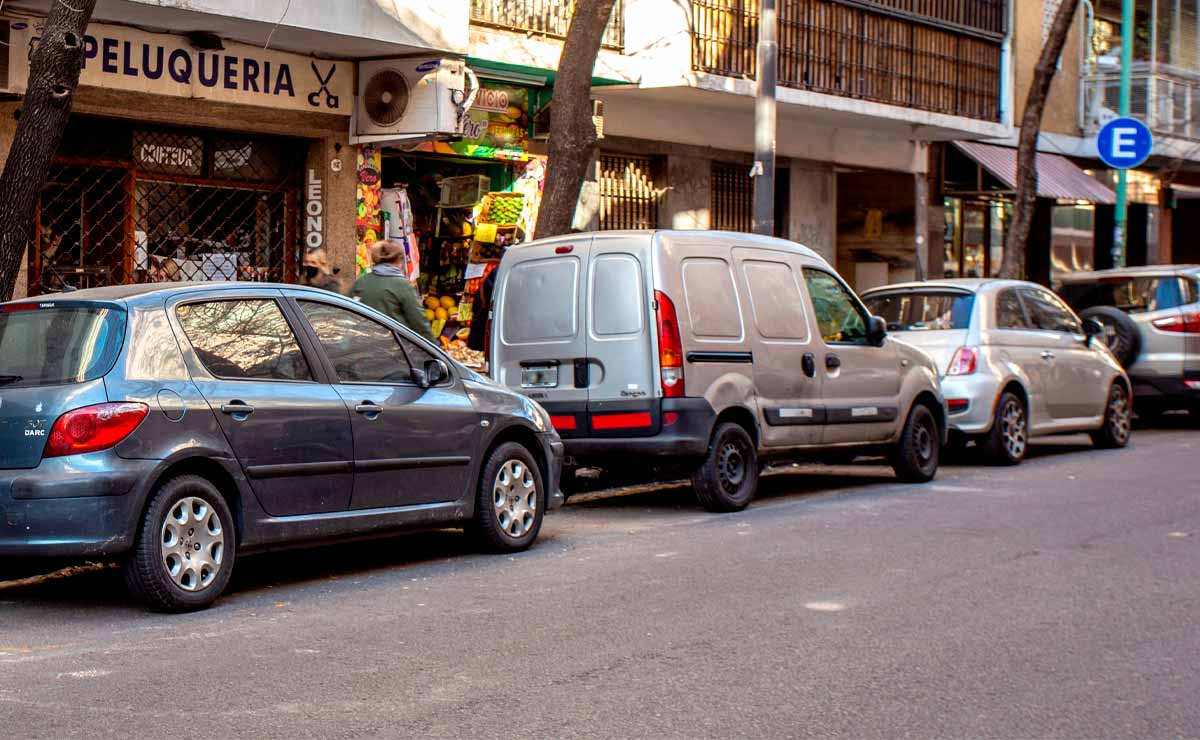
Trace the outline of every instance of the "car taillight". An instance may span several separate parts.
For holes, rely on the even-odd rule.
[[[140,424],[148,414],[148,406],[141,403],[105,403],[72,410],[59,417],[53,425],[45,448],[44,457],[56,457],[94,452],[110,448],[127,438]]]
[[[977,366],[977,352],[975,348],[963,346],[957,349],[951,360],[947,373],[948,376],[965,375],[975,373]]]
[[[661,370],[661,385],[664,397],[670,398],[683,397],[685,393],[682,341],[678,325],[676,311],[672,301],[662,293],[656,290],[655,295],[659,353],[659,362]]]
[[[1200,314],[1194,313],[1185,313],[1180,316],[1174,316],[1157,319],[1152,322],[1153,326],[1163,331],[1175,333],[1200,334]]]

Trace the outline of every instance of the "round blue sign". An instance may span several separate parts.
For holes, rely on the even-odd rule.
[[[1116,169],[1126,169],[1140,166],[1150,155],[1153,145],[1153,137],[1147,126],[1139,120],[1128,117],[1112,119],[1100,129],[1097,141],[1099,158],[1110,167]]]

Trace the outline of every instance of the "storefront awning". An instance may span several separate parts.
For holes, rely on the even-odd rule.
[[[1068,200],[1079,200],[1108,205],[1115,204],[1116,196],[1112,190],[1086,173],[1068,159],[1060,155],[1038,152],[1037,157],[1038,185],[1038,197]],[[965,154],[1010,188],[1016,190],[1017,149],[966,141],[955,141],[955,145]]]
[[[475,70],[480,76],[487,77],[489,72],[500,78],[529,85],[552,87],[556,76],[556,70],[494,61],[469,56],[466,60],[469,67]],[[631,80],[617,79],[599,76],[592,76],[592,86],[596,87],[620,85],[635,85],[637,81]]]

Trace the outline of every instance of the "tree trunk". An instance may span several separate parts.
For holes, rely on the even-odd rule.
[[[52,3],[44,31],[30,59],[28,87],[10,150],[0,180],[0,302],[12,299],[21,260],[32,239],[36,206],[70,114],[82,67],[83,57],[82,41],[97,0],[72,0]]]
[[[593,69],[616,0],[576,0],[573,15],[563,47],[553,88],[547,172],[535,233],[538,239],[570,232],[581,189],[597,146],[597,138],[592,118],[591,85]]]
[[[1062,0],[1036,66],[1027,97],[1021,124],[1017,160],[1017,185],[1013,218],[1007,237],[1000,276],[1007,279],[1023,279],[1025,271],[1025,259],[1038,190],[1038,178],[1036,165],[1037,145],[1045,106],[1063,48],[1078,4],[1078,0]]]

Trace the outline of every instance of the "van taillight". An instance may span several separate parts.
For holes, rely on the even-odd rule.
[[[947,376],[968,375],[974,373],[977,368],[977,352],[975,348],[963,346],[957,349],[952,358],[947,372]]]
[[[1200,314],[1192,313],[1185,313],[1181,316],[1175,316],[1167,317],[1155,320],[1152,323],[1155,327],[1163,331],[1174,333],[1200,334]]]
[[[108,449],[126,439],[140,424],[148,414],[148,406],[141,403],[105,403],[72,410],[59,417],[51,429],[43,457],[57,457],[87,453]]]
[[[661,385],[664,397],[671,398],[683,397],[685,393],[682,344],[675,308],[672,301],[661,292],[655,291],[655,297],[659,352],[659,362],[661,370]]]

